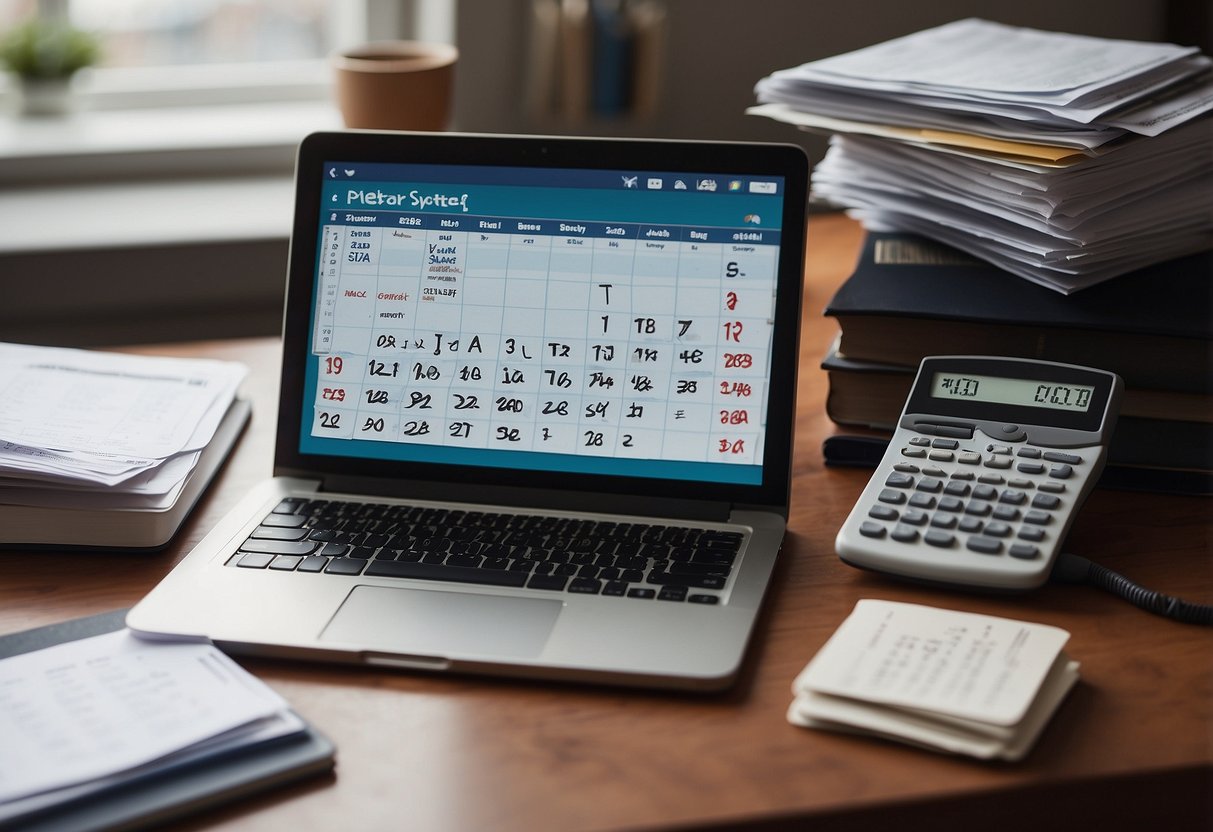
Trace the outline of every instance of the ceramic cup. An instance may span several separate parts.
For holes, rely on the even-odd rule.
[[[431,131],[447,129],[452,108],[454,70],[458,55],[457,49],[452,45],[406,41],[385,41],[371,43],[342,52],[334,58],[337,100],[346,126],[352,128]]]

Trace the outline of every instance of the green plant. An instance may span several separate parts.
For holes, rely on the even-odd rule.
[[[91,34],[65,25],[32,20],[14,28],[0,37],[0,64],[21,78],[43,80],[68,78],[81,69],[97,62],[100,56],[100,47],[97,38]]]

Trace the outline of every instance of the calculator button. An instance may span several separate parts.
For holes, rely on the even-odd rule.
[[[1051,521],[1051,515],[1043,511],[1029,511],[1025,514],[1024,521],[1034,525],[1048,525]]]
[[[895,505],[905,503],[906,497],[903,492],[887,488],[882,490],[878,496],[878,501]]]
[[[981,532],[984,525],[983,521],[977,519],[972,517],[965,517],[960,520],[958,527],[958,531],[973,534]]]
[[[1011,544],[1009,551],[1010,555],[1017,558],[1027,560],[1034,559],[1039,556],[1039,550],[1036,546],[1029,544]]]
[[[1023,447],[1018,449],[1017,456],[1022,458],[1037,459],[1041,458],[1042,454],[1040,449],[1032,447]]]
[[[989,453],[997,455],[1007,455],[1011,454],[1011,450],[1009,446],[994,444],[989,444],[986,449]]]
[[[932,441],[926,437],[913,437],[908,440],[911,445],[918,446],[929,447]]]
[[[1015,469],[1022,473],[1037,475],[1044,473],[1045,467],[1043,464],[1035,462],[1020,462]]]
[[[941,498],[939,505],[940,510],[955,513],[963,510],[964,504],[960,498],[948,496]]]
[[[991,501],[995,500],[998,495],[998,490],[987,484],[980,484],[974,488],[973,496],[979,499]]]
[[[906,457],[915,458],[925,458],[927,453],[925,449],[907,447],[902,449],[902,455]]]
[[[914,542],[918,539],[919,533],[916,529],[911,526],[899,523],[894,528],[890,534],[891,539],[901,542],[910,543]]]
[[[1001,475],[995,474],[983,474],[978,476],[978,481],[981,483],[995,485],[1000,485],[1005,483],[1005,479]]]
[[[928,520],[928,515],[923,511],[912,509],[908,509],[903,514],[901,519],[903,523],[919,526],[926,524]]]
[[[1050,494],[1038,494],[1033,497],[1031,505],[1035,508],[1049,510],[1054,510],[1060,505],[1061,501],[1056,495]]]
[[[896,520],[899,515],[898,511],[886,505],[877,504],[871,507],[868,513],[870,517],[880,520]]]
[[[987,516],[992,512],[992,505],[986,501],[973,499],[964,508],[965,513],[969,515],[982,517]]]
[[[971,488],[967,483],[959,481],[949,481],[944,487],[944,493],[950,495],[960,497],[964,497],[969,495]]]
[[[992,456],[985,459],[984,466],[995,469],[1010,469],[1012,460],[996,456]]]
[[[934,528],[951,529],[957,527],[957,519],[954,515],[937,514],[931,517],[930,524]]]
[[[1073,454],[1055,451],[1048,451],[1043,454],[1043,458],[1048,461],[1053,462],[1064,463],[1074,465],[1081,463],[1081,457],[1077,455]]]
[[[918,493],[910,495],[909,504],[917,508],[926,509],[934,508],[936,504],[936,498],[928,494]]]
[[[875,538],[879,539],[884,537],[886,533],[886,528],[881,524],[869,521],[865,521],[860,524],[859,530],[860,534],[866,537]]]
[[[942,489],[943,485],[942,480],[932,477],[925,477],[916,486],[917,490],[929,493],[937,493]]]
[[[889,474],[885,482],[886,486],[897,488],[908,488],[912,487],[915,481],[913,477],[907,474],[895,471]]]
[[[1011,536],[1012,528],[1007,523],[998,521],[991,521],[986,525],[985,534],[991,537],[1003,538]]]
[[[1014,521],[1019,519],[1020,513],[1018,509],[1008,506],[999,505],[994,507],[992,514],[993,518],[1000,521]]]
[[[1051,467],[1048,474],[1051,477],[1057,479],[1067,479],[1071,477],[1073,473],[1073,469],[1070,465],[1064,464],[1059,464]]]
[[[936,438],[932,440],[931,445],[933,448],[947,450],[956,450],[959,446],[959,442],[955,439]]]
[[[943,479],[947,477],[947,472],[940,468],[935,466],[923,467],[922,472],[925,476]]]
[[[951,479],[956,480],[971,481],[975,478],[973,472],[958,471],[950,475]]]
[[[929,459],[936,461],[941,461],[950,462],[954,460],[954,453],[951,451],[933,450],[928,455]]]
[[[1065,492],[1066,487],[1063,483],[1046,481],[1041,483],[1038,487],[1039,490],[1044,492],[1057,494]]]
[[[998,498],[1000,503],[1012,505],[1021,505],[1025,503],[1027,499],[1026,494],[1021,491],[1008,489],[1002,492]]]
[[[973,551],[986,554],[1000,554],[1002,549],[1002,543],[995,539],[979,536],[969,537],[966,543],[967,548]]]
[[[946,548],[952,546],[955,541],[954,535],[948,533],[936,530],[929,530],[924,536],[924,540],[930,545],[942,548]]]
[[[969,465],[975,465],[980,463],[981,458],[979,454],[973,452],[965,451],[958,454],[957,461],[962,464]]]
[[[920,470],[918,466],[910,463],[897,463],[893,466],[895,471],[912,474],[919,473]]]
[[[1028,490],[1034,487],[1033,481],[1025,478],[1013,478],[1007,482],[1010,488]]]
[[[1030,526],[1025,526],[1020,528],[1016,536],[1020,539],[1035,542],[1041,542],[1045,537],[1045,533],[1041,528]]]

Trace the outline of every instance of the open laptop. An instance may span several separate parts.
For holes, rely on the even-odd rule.
[[[423,669],[708,690],[725,687],[735,678],[783,537],[788,511],[808,163],[801,149],[783,145],[345,132],[310,135],[299,149],[274,476],[252,491],[127,617],[140,635],[207,638],[233,652]]]

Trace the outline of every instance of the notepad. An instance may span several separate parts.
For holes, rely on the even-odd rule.
[[[1019,760],[1028,752],[1078,677],[1078,665],[1063,652],[1070,634],[1056,627],[911,604],[867,599],[858,602],[854,611],[793,682],[795,698],[786,716],[795,725],[870,734],[935,750],[989,759]]]

